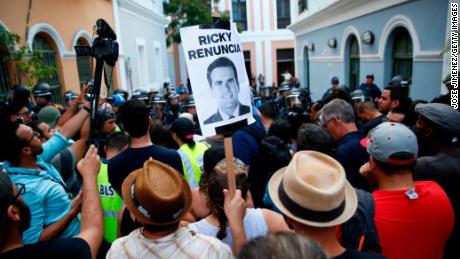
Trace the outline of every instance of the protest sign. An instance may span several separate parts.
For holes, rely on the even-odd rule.
[[[245,68],[243,52],[236,26],[233,22],[229,29],[213,28],[202,28],[198,25],[189,27],[181,28],[180,33],[189,76],[191,83],[198,117],[203,136],[211,136],[216,134],[216,128],[242,121],[247,119],[246,125],[254,122],[251,105],[249,83]]]

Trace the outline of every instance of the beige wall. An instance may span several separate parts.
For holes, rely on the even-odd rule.
[[[251,67],[251,74],[257,77],[256,72],[256,61],[255,63],[256,57],[256,50],[255,43],[242,43],[243,50],[246,51],[250,51]]]
[[[112,5],[112,1],[108,0],[36,0],[32,2],[28,26],[29,28],[39,23],[45,23],[53,27],[59,35],[63,43],[67,53],[73,52],[73,40],[78,31],[84,30],[91,35],[93,30],[93,26],[98,18],[103,18],[114,28]],[[0,12],[0,20],[10,31],[19,34],[24,44],[26,38],[27,18],[29,4],[29,0],[15,0],[13,1],[2,1]],[[79,81],[76,60],[72,55],[61,58],[62,53],[57,54],[57,62],[59,78],[62,88],[62,93],[67,90],[72,90],[79,91]],[[114,87],[118,86],[118,78],[116,69],[114,69]],[[59,52],[58,47],[55,51]]]
[[[294,41],[292,40],[285,40],[283,41],[273,41],[271,42],[272,62],[272,78],[273,82],[277,82],[277,79],[279,75],[278,73],[284,71],[277,71],[277,49],[281,49],[294,48]]]

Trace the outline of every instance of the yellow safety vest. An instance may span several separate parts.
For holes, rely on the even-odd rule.
[[[121,197],[117,194],[111,185],[108,180],[108,176],[107,163],[101,162],[100,170],[98,176],[97,180],[100,199],[104,216],[104,238],[108,243],[112,243],[117,237],[117,216],[123,205],[123,201]]]
[[[203,171],[203,155],[205,151],[210,147],[204,143],[196,142],[192,150],[187,144],[183,144],[178,150],[178,152],[181,158],[183,166],[184,175],[191,188],[199,187],[199,182],[201,178],[201,175]]]

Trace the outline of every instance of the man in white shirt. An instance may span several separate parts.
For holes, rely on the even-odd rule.
[[[173,168],[156,160],[150,159],[145,162],[143,168],[133,171],[124,181],[122,187],[122,196],[127,208],[131,214],[143,227],[136,229],[127,236],[114,241],[108,253],[106,258],[232,258],[232,253],[229,247],[214,237],[204,236],[186,228],[179,227],[180,220],[187,214],[191,207],[192,199],[190,188],[184,178]]]

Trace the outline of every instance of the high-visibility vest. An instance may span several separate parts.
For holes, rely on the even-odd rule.
[[[182,160],[183,166],[184,175],[191,188],[199,187],[199,183],[203,169],[203,158],[204,152],[210,147],[204,143],[196,142],[192,150],[188,145],[189,144],[184,144],[177,150]]]
[[[111,185],[108,180],[108,176],[107,163],[101,162],[100,170],[98,176],[97,180],[99,193],[100,198],[103,212],[104,226],[104,238],[108,243],[112,243],[117,237],[117,216],[123,205],[123,201],[121,197],[117,194]]]

